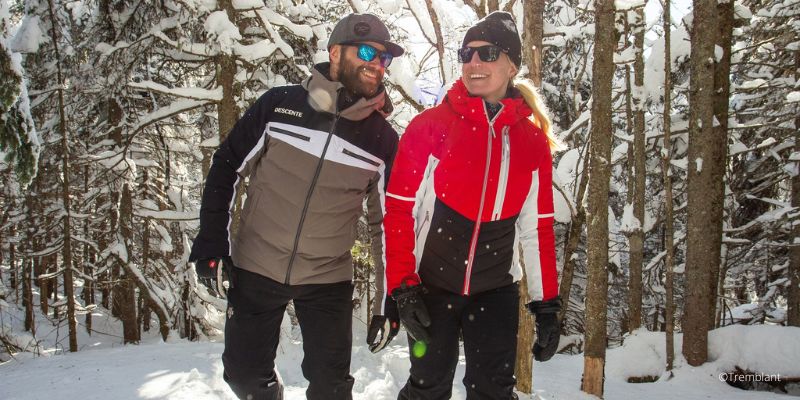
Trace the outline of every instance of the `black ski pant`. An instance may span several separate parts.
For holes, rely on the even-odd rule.
[[[423,299],[430,315],[432,323],[428,330],[431,340],[423,357],[415,357],[413,350],[413,340],[409,337],[411,352],[411,362],[410,377],[398,396],[398,400],[442,400],[451,398],[454,377],[459,355],[459,332],[463,338],[466,363],[466,371],[463,381],[467,394],[467,400],[503,400],[516,399],[513,389],[516,382],[514,375],[517,339],[519,296],[517,283],[470,296],[463,296],[432,287],[427,288],[429,293],[423,295]]]
[[[233,267],[232,286],[228,293],[228,306],[225,330],[225,347],[222,357],[224,368],[224,379],[239,398],[245,400],[282,400],[283,389],[275,371],[275,359],[280,336],[280,327],[288,301],[293,300],[303,339],[304,358],[301,365],[303,375],[310,382],[305,397],[310,400],[350,400],[354,380],[350,373],[350,365],[352,338],[352,307],[353,285],[350,281],[328,284],[286,285],[252,272]]]

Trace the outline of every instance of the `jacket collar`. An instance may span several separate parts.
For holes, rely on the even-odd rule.
[[[375,111],[379,111],[385,118],[392,112],[393,108],[383,85],[381,85],[377,95],[369,99],[361,97],[352,98],[346,93],[343,85],[339,82],[329,79],[330,64],[326,62],[315,65],[310,76],[301,84],[309,93],[309,103],[314,110],[334,114],[340,109],[339,115],[349,120],[358,121],[365,119]]]
[[[447,96],[445,100],[456,113],[472,121],[480,121],[488,123],[488,119],[484,104],[484,100],[480,97],[470,95],[460,77],[447,92]],[[521,120],[530,116],[532,112],[517,89],[512,89],[511,96],[501,100],[503,107],[499,112],[495,119],[495,124],[506,125],[513,125]]]

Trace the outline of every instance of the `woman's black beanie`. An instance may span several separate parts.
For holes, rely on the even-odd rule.
[[[519,68],[521,64],[521,41],[517,30],[515,21],[510,13],[501,11],[495,11],[480,20],[467,31],[462,43],[462,47],[473,41],[485,41],[493,44],[501,48],[509,57],[514,64]]]

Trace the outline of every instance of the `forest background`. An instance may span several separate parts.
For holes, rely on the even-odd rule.
[[[676,351],[692,366],[708,361],[708,331],[731,324],[800,325],[800,0],[696,0],[692,2],[541,0],[385,0],[376,2],[328,0],[1,0],[0,7],[0,143],[5,161],[0,164],[0,313],[18,308],[23,320],[0,319],[0,361],[20,352],[38,352],[40,323],[66,330],[56,348],[79,351],[78,330],[95,335],[94,310],[104,309],[122,323],[121,343],[138,343],[147,332],[196,340],[220,335],[224,303],[199,287],[187,253],[198,228],[199,198],[212,153],[242,112],[270,87],[301,82],[315,62],[327,61],[326,40],[336,20],[352,11],[378,14],[409,52],[388,68],[385,83],[397,110],[388,119],[401,134],[411,117],[437,102],[460,73],[455,53],[468,26],[495,9],[513,12],[524,41],[522,76],[535,82],[550,109],[556,134],[566,146],[553,156],[560,288],[563,299],[561,353],[585,354],[582,390],[602,396],[606,349],[618,346],[635,330],[665,331],[668,371]],[[357,307],[368,303],[375,288],[365,227],[353,251],[356,267]],[[531,320],[522,320],[520,347],[533,337]],[[517,364],[522,377],[530,370],[530,360],[522,356]],[[682,348],[673,349],[673,332],[683,333]],[[234,209],[237,215],[245,199],[239,198]]]

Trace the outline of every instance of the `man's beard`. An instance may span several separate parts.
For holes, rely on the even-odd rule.
[[[365,82],[361,77],[361,69],[371,69],[367,66],[359,67],[352,62],[345,58],[342,61],[341,70],[339,79],[345,88],[360,97],[369,98],[373,97],[377,92],[380,85],[380,79],[375,83]],[[371,70],[377,75],[382,78],[381,71]]]

